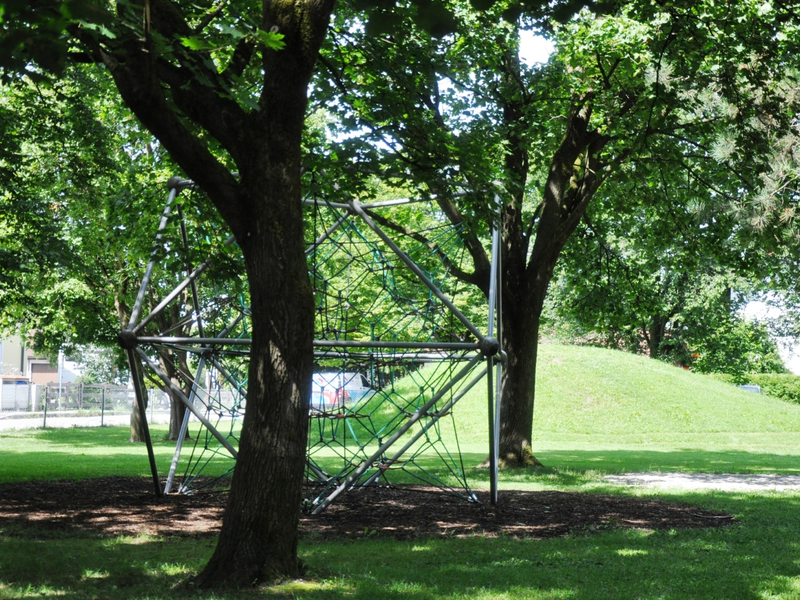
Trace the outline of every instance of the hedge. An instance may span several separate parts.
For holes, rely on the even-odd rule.
[[[775,373],[767,373],[765,374],[745,374],[740,376],[736,376],[724,374],[713,374],[712,377],[731,383],[742,383],[750,385],[758,385],[761,389],[761,393],[787,401],[800,404],[800,376],[791,374]]]

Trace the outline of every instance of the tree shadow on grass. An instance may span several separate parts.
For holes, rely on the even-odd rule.
[[[17,434],[28,435],[32,443],[41,442],[60,444],[79,447],[98,447],[103,446],[110,447],[127,445],[132,446],[141,445],[144,450],[144,444],[133,444],[129,443],[130,435],[130,427],[124,426],[83,427],[50,428],[18,431]],[[154,446],[175,447],[175,443],[163,439],[168,431],[167,426],[158,424],[150,427],[151,435]]]
[[[350,597],[431,599],[444,597],[563,598],[611,599],[620,600],[639,598],[682,598],[757,599],[770,592],[771,597],[796,598],[800,587],[800,547],[792,532],[800,529],[800,495],[737,495],[721,497],[698,494],[680,497],[742,515],[743,523],[735,528],[652,532],[628,530],[542,541],[476,538],[387,543],[369,540],[348,544],[316,544],[303,549],[312,565],[345,574]],[[308,598],[331,597],[325,593],[309,594]]]
[[[544,463],[545,468],[504,469],[500,473],[501,480],[514,480],[534,483],[544,475],[560,472],[567,473],[565,484],[571,479],[578,483],[581,479],[580,473],[597,471],[608,473],[661,471],[668,472],[751,473],[775,473],[800,475],[800,454],[789,455],[731,450],[719,451],[709,451],[705,449],[682,448],[666,451],[637,449],[633,450],[603,450],[549,451],[538,453],[537,457]],[[481,457],[478,453],[464,456],[465,464],[476,465]],[[469,469],[468,473],[481,477],[479,469]],[[489,475],[483,475],[484,480]]]
[[[800,527],[800,494],[693,493],[689,494],[658,494],[659,499],[687,502],[735,514],[741,525],[721,529],[667,531],[615,530],[544,540],[520,540],[509,538],[419,538],[407,541],[368,537],[344,541],[302,541],[301,555],[311,567],[308,579],[260,589],[195,595],[181,584],[204,565],[213,549],[215,539],[137,537],[105,539],[72,533],[37,535],[29,529],[0,532],[0,597],[104,598],[244,598],[295,597],[313,600],[327,598],[376,598],[424,600],[443,598],[574,598],[627,600],[637,598],[740,598],[746,600],[765,597],[796,598],[800,583],[800,545],[795,536]]]
[[[134,538],[99,539],[92,536],[71,536],[30,539],[0,535],[0,597],[54,597],[70,599],[101,598],[113,599],[134,598],[171,598],[189,596],[182,589],[182,585],[189,575],[203,566],[213,549],[214,540]]]

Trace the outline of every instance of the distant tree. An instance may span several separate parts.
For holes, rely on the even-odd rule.
[[[705,202],[711,202],[716,194],[734,195],[742,193],[740,178],[731,178],[724,168],[713,171],[706,169],[704,183],[696,182],[687,169],[662,171],[662,165],[649,166],[636,164],[635,175],[600,194],[565,248],[548,301],[549,326],[600,344],[647,354],[706,372],[746,373],[783,369],[774,344],[758,323],[745,321],[742,315],[744,305],[763,285],[761,278],[775,266],[775,260],[764,252],[756,239],[742,236],[742,224],[729,210],[712,213],[698,209]]]

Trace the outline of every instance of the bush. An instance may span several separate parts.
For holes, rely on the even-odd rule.
[[[762,393],[786,401],[800,404],[800,376],[791,374],[779,373],[753,373],[751,374],[745,374],[739,377],[727,374],[712,374],[714,378],[736,384],[742,383],[760,386]]]

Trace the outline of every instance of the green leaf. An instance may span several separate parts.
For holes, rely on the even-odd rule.
[[[196,36],[188,36],[186,37],[181,37],[180,39],[182,44],[192,50],[198,51],[199,50],[207,50],[213,47],[205,41],[201,39]]]
[[[266,31],[259,29],[257,34],[261,42],[266,46],[274,50],[282,50],[285,46],[284,35],[280,33],[272,31]]]

